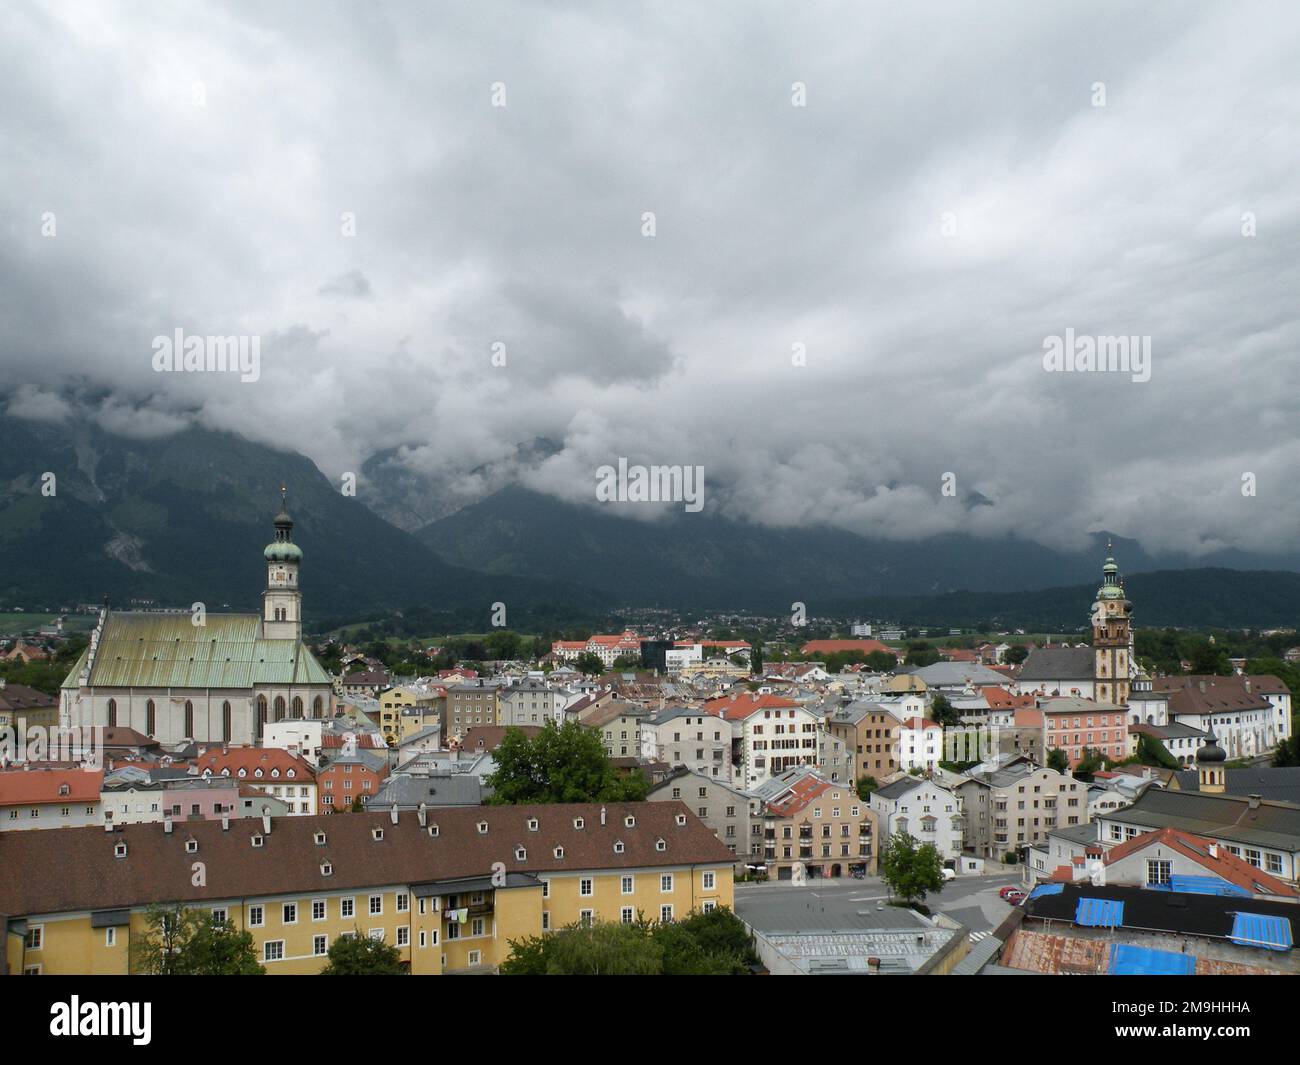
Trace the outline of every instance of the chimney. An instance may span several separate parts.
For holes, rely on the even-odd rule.
[[[1208,844],[1207,850],[1210,857],[1216,860],[1218,859],[1218,847],[1217,843],[1212,842]]]
[[[170,816],[164,816],[164,833],[171,836],[173,829],[173,823]]]
[[[427,805],[422,801],[417,808],[417,815],[419,826],[423,828],[427,827]]]
[[[1207,690],[1207,682],[1203,679],[1199,681],[1199,689],[1201,693],[1205,693]]]
[[[1257,810],[1261,803],[1261,796],[1257,794],[1252,794],[1248,796],[1248,808],[1252,811]]]
[[[606,821],[606,807],[602,805],[600,812],[600,824],[605,827]]]
[[[1248,675],[1244,679],[1244,684],[1246,692],[1249,693],[1251,692],[1251,681]]]
[[[222,831],[229,831],[230,819],[228,814],[224,814],[221,818]]]
[[[271,822],[270,809],[269,805],[262,805],[262,815],[263,833],[269,835],[271,832]]]
[[[397,804],[393,803],[390,810],[390,822],[395,825],[398,824],[399,818],[399,813]]]

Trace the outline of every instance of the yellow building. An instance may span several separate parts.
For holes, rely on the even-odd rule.
[[[400,686],[384,691],[376,697],[380,707],[377,723],[386,741],[392,747],[428,727],[439,727],[445,702],[445,689],[422,686]]]
[[[5,943],[0,971],[17,974],[128,974],[132,941],[146,933],[148,906],[176,904],[199,908],[252,933],[258,956],[270,974],[315,974],[325,965],[329,945],[344,934],[370,935],[395,945],[413,975],[495,968],[510,955],[509,941],[581,921],[669,920],[733,903],[732,854],[681,802],[446,808],[399,813],[147,824],[0,835],[0,932]]]

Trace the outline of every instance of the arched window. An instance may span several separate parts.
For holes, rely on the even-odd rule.
[[[321,718],[323,711],[323,704],[321,696],[317,695],[314,699],[312,705],[314,718]]]
[[[146,704],[146,734],[150,736],[154,736],[156,729],[156,720],[155,705],[153,700],[148,700]]]
[[[303,716],[303,705],[301,697],[294,697],[292,705],[293,715],[294,719],[301,719]]]
[[[229,701],[223,701],[222,708],[222,738],[224,742],[229,742],[232,737],[232,711]]]
[[[186,700],[184,706],[184,737],[194,739],[194,713],[192,701]]]
[[[256,732],[259,739],[264,735],[264,727],[268,718],[268,706],[266,697],[260,694],[257,699]]]
[[[116,727],[117,723],[117,705],[115,699],[109,699],[107,706],[107,723],[109,727]]]
[[[275,718],[276,722],[284,720],[286,707],[285,700],[282,696],[275,697]]]

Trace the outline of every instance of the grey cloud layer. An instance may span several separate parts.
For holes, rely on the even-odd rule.
[[[1162,549],[1297,547],[1296,307],[1300,188],[1293,173],[1300,132],[1300,12],[1291,5],[1184,5],[1155,13],[1106,4],[722,5],[415,4],[275,6],[248,3],[216,9],[17,5],[0,46],[5,151],[0,154],[0,362],[23,383],[10,412],[47,419],[65,413],[54,393],[73,382],[114,392],[98,415],[105,426],[158,434],[189,418],[304,451],[335,475],[380,450],[465,499],[508,476],[518,442],[553,438],[565,449],[522,474],[532,486],[572,500],[592,500],[595,467],[617,459],[705,465],[711,507],[774,525],[826,521],[869,534],[904,538],[957,529],[995,536],[1010,529],[1062,546],[1103,525]],[[150,341],[181,326],[189,333],[263,336],[259,382],[150,371]],[[1065,331],[1153,336],[1153,379],[1043,373],[1042,340]],[[944,471],[995,504],[969,510],[938,494]],[[1244,471],[1258,475],[1258,498],[1240,496]],[[791,83],[807,84],[807,108],[790,106]],[[643,211],[656,212],[657,236],[640,236]],[[1257,214],[1258,236],[1241,236],[1242,213]],[[1091,107],[1092,83],[1105,82],[1107,107]],[[57,237],[40,236],[45,211],[57,217]],[[507,366],[490,364],[493,343],[505,343]],[[507,107],[490,106],[495,82],[504,83]],[[791,366],[793,344],[806,345],[807,366]],[[355,215],[356,237],[340,235],[343,213]]]

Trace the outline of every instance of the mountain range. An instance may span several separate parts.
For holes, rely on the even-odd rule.
[[[345,495],[305,456],[256,444],[232,434],[193,428],[151,440],[111,435],[88,421],[70,427],[8,418],[0,421],[0,603],[66,605],[107,599],[120,607],[137,597],[176,607],[203,601],[209,610],[258,610],[266,574],[261,550],[273,536],[271,519],[280,506],[280,486],[284,483],[296,541],[304,550],[302,581],[306,617],[347,616],[423,603],[483,628],[496,601],[534,615],[567,618],[569,608],[584,616],[600,607],[598,596],[559,582],[470,572],[446,563],[409,534],[387,523],[355,498]]]
[[[797,600],[813,615],[867,617],[965,626],[981,621],[1068,629],[1083,623],[1099,577],[1107,535],[1098,532],[1087,550],[1063,553],[1014,535],[994,540],[953,534],[907,543],[868,539],[830,526],[781,530],[712,515],[679,513],[654,521],[627,519],[511,485],[407,532],[375,511],[396,505],[405,526],[445,510],[387,454],[369,464],[399,495],[368,484],[360,499],[345,495],[307,457],[197,427],[149,440],[111,434],[90,421],[56,424],[0,418],[0,604],[52,605],[147,598],[172,607],[202,600],[210,610],[256,609],[265,575],[261,554],[284,482],[304,559],[303,582],[307,619],[355,617],[420,604],[444,612],[450,627],[485,628],[493,602],[507,603],[507,623],[562,625],[594,620],[628,606],[786,614]],[[1147,554],[1138,543],[1116,537],[1114,551],[1128,580],[1140,624],[1237,627],[1294,625],[1300,608],[1300,558],[1230,553],[1200,561]],[[536,441],[519,449],[524,464],[547,454],[548,444]]]

